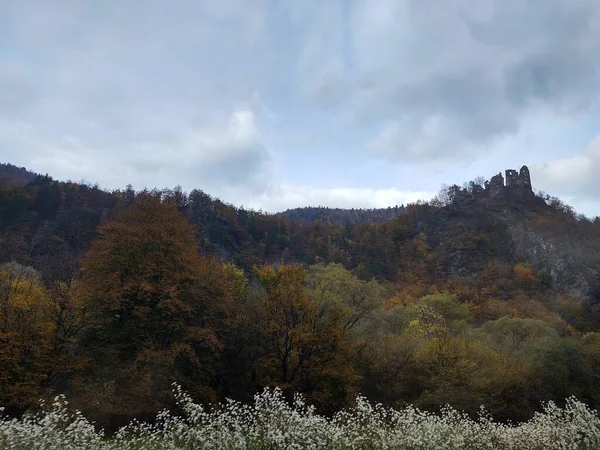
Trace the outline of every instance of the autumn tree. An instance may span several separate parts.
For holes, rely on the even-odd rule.
[[[222,346],[208,323],[215,297],[201,276],[202,264],[197,252],[194,231],[173,203],[162,202],[159,197],[143,191],[135,200],[99,228],[99,238],[92,244],[83,266],[83,282],[90,324],[81,342],[82,347],[90,359],[89,369],[85,374],[85,390],[80,399],[102,419],[111,419],[113,426],[132,417],[142,418],[150,416],[171,401],[170,384],[175,381],[184,384],[200,400],[215,399],[211,386],[213,367],[212,362]]]
[[[531,267],[527,264],[519,263],[514,266],[513,271],[514,280],[517,286],[525,290],[530,289],[534,286],[536,282],[536,278]]]
[[[374,280],[366,281],[359,279],[341,265],[332,263],[327,265],[314,265],[309,268],[309,277],[307,283],[308,292],[322,305],[328,308],[332,314],[338,315],[337,320],[346,333],[360,326],[373,310],[381,306],[385,296],[384,288]]]
[[[367,330],[369,338],[368,346],[359,354],[357,368],[361,376],[360,385],[360,392],[373,401],[381,402],[391,406],[399,406],[404,402],[414,403],[418,398],[423,390],[422,383],[425,368],[417,358],[417,348],[420,343],[420,337],[407,328],[408,318],[404,306],[396,305],[385,310],[377,311]]]
[[[8,409],[10,414],[19,414],[36,405],[43,392],[42,387],[51,365],[50,350],[53,332],[53,325],[44,314],[48,303],[48,299],[43,287],[39,273],[33,268],[14,263],[8,263],[0,267],[0,365],[3,369],[0,373],[0,404]]]
[[[256,268],[255,273],[260,284],[257,303],[260,355],[258,359],[257,381],[262,385],[276,385],[288,392],[302,392],[323,411],[332,412],[345,404],[353,393],[355,376],[351,362],[354,355],[346,339],[348,316],[340,315],[337,310],[324,303],[320,303],[306,289],[309,273],[299,265],[282,265],[276,268],[269,266]]]
[[[206,321],[210,323],[221,348],[218,359],[208,354],[204,358],[207,363],[215,366],[215,388],[221,400],[227,397],[248,400],[254,395],[256,386],[252,384],[249,372],[252,370],[252,355],[248,355],[247,351],[248,347],[247,343],[256,337],[252,332],[255,323],[250,323],[249,318],[252,312],[247,301],[248,295],[248,280],[244,272],[233,264],[229,263],[224,264],[218,257],[204,256],[200,259],[198,295],[205,299],[207,308],[204,314]]]
[[[47,387],[57,392],[68,390],[71,377],[81,369],[84,360],[74,348],[79,334],[86,323],[86,307],[82,293],[80,277],[80,267],[75,257],[66,244],[60,241],[52,247],[52,254],[45,254],[36,260],[47,295],[47,301],[44,310],[45,319],[52,323],[53,329],[50,349],[52,360],[52,365],[45,383]]]

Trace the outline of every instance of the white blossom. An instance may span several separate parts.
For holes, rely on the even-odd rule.
[[[289,405],[279,389],[265,389],[262,393],[255,395],[253,404],[245,404],[230,400],[209,409],[195,403],[179,386],[174,385],[174,396],[184,415],[178,416],[165,410],[158,414],[153,424],[134,421],[109,438],[76,411],[71,411],[65,398],[60,395],[40,413],[19,419],[0,419],[0,448],[9,450],[49,449],[131,450],[226,449],[333,449],[337,450],[352,449],[475,449],[479,450],[600,449],[600,419],[597,413],[574,398],[567,399],[565,407],[561,408],[550,402],[529,421],[516,425],[510,425],[494,422],[483,407],[476,421],[446,405],[439,414],[422,411],[411,406],[398,410],[371,403],[360,395],[356,400],[356,406],[339,412],[331,418],[322,417],[297,394]]]

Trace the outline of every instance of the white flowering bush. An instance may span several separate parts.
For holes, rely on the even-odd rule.
[[[83,449],[98,449],[107,448],[104,444],[104,433],[96,431],[94,426],[77,411],[73,412],[69,411],[68,404],[64,396],[57,396],[48,408],[42,403],[40,413],[24,417],[20,420],[4,418],[0,420],[0,449],[53,449],[76,450]]]
[[[396,410],[371,403],[359,395],[355,407],[340,412],[330,419],[317,415],[313,407],[305,404],[301,396],[296,396],[291,405],[286,402],[280,390],[266,389],[255,397],[253,405],[246,405],[230,400],[214,408],[207,409],[195,403],[176,385],[173,393],[184,415],[176,416],[165,410],[159,413],[154,424],[133,422],[118,431],[115,436],[108,438],[77,412],[70,412],[65,397],[59,396],[39,414],[18,419],[0,419],[0,449],[84,449],[105,450],[246,449],[250,450],[269,449],[475,449],[600,449],[600,419],[597,413],[574,398],[568,398],[564,409],[550,402],[528,422],[513,426],[495,423],[482,407],[478,420],[474,420],[450,407],[443,408],[440,414],[427,413],[412,407]]]

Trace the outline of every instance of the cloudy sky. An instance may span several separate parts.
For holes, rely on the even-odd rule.
[[[481,174],[487,178],[505,169],[530,165],[534,187],[558,196],[590,216],[600,213],[600,111],[600,0],[447,0],[435,3],[418,0],[0,0],[0,159],[63,180],[86,180],[110,189],[126,186],[198,188],[231,203],[271,212],[297,206],[380,207],[431,198],[443,183],[461,183]]]

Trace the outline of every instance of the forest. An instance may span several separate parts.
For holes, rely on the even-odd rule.
[[[476,418],[481,405],[499,422],[529,421],[549,400],[563,407],[571,396],[594,409],[600,407],[600,318],[598,276],[600,265],[600,220],[579,215],[558,199],[541,193],[527,199],[480,199],[466,196],[480,181],[444,188],[432,200],[384,210],[349,211],[306,208],[273,215],[237,208],[196,189],[186,194],[181,188],[137,191],[130,187],[110,192],[84,182],[63,182],[7,164],[0,165],[0,328],[0,402],[7,416],[18,418],[39,408],[39,401],[64,394],[71,405],[104,429],[114,431],[135,419],[152,422],[160,410],[178,408],[172,385],[176,383],[197,403],[207,405],[230,399],[247,404],[266,388],[277,388],[288,402],[299,392],[325,418],[356,404],[357,394],[385,407],[404,408],[410,405],[435,413],[447,405]]]

